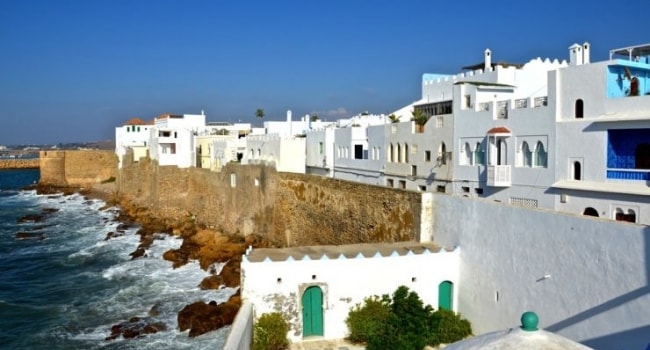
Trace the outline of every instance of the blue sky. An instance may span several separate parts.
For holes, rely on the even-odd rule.
[[[641,0],[597,1],[508,1],[328,0],[223,1],[215,0],[1,0],[0,5],[0,145],[93,141],[114,138],[114,128],[134,116],[149,120],[162,113],[199,113],[204,110],[209,121],[249,121],[260,124],[254,115],[257,108],[265,109],[265,120],[284,120],[286,109],[292,109],[294,117],[314,112],[328,121],[366,111],[379,114],[391,112],[419,98],[422,73],[458,73],[463,66],[481,62],[486,47],[493,51],[493,60],[524,63],[534,57],[568,59],[568,45],[590,41],[592,62],[607,59],[609,49],[650,42],[647,25],[650,2]]]

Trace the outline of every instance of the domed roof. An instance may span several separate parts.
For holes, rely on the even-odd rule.
[[[484,350],[509,349],[570,350],[578,350],[593,349],[586,346],[563,337],[537,328],[538,322],[538,318],[536,314],[532,312],[526,312],[521,316],[522,326],[518,328],[513,328],[506,330],[489,333],[478,336],[451,344],[443,348],[446,350],[461,350],[480,349]]]

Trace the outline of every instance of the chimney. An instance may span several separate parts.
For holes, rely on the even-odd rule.
[[[588,42],[584,42],[582,46],[583,50],[583,64],[589,64],[590,62],[590,45]]]
[[[570,59],[569,64],[572,65],[582,65],[583,63],[583,59],[582,46],[577,44],[573,44],[573,45],[569,47]]]
[[[491,71],[492,62],[491,64],[491,51],[488,49],[487,48],[484,52],[484,72]]]
[[[287,120],[289,131],[289,136],[293,136],[292,129],[292,114],[291,110],[287,110],[286,116],[287,114]]]

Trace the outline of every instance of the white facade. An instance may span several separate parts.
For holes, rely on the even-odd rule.
[[[335,130],[332,126],[324,129],[314,130],[307,133],[305,138],[306,146],[306,173],[316,175],[332,177],[334,176],[334,134]]]
[[[258,136],[249,136],[246,140],[246,148],[242,160],[242,164],[262,164],[274,167],[279,172],[305,173],[306,164],[305,163],[305,137],[289,138],[283,138],[278,135],[260,135]]]
[[[122,167],[123,158],[129,148],[133,150],[133,161],[137,162],[141,158],[147,156],[150,131],[149,130],[152,126],[145,123],[140,120],[133,120],[128,122],[123,126],[115,128],[115,137],[116,153],[118,157],[118,168]]]
[[[302,341],[304,334],[303,327],[307,321],[303,319],[302,298],[308,287],[317,287],[322,295],[322,319],[323,327],[321,336],[325,339],[343,339],[348,333],[345,321],[351,308],[372,295],[392,294],[398,286],[403,285],[416,292],[425,303],[438,308],[440,286],[443,282],[452,283],[452,309],[457,296],[457,283],[459,276],[459,250],[447,251],[428,245],[409,244],[388,245],[373,249],[373,245],[331,246],[277,249],[259,249],[248,251],[242,260],[242,298],[254,305],[256,317],[272,312],[281,312],[290,324],[289,338],[293,341]],[[428,269],[421,268],[428,265]]]
[[[167,114],[156,118],[154,123],[154,127],[150,129],[150,157],[155,160],[162,166],[174,165],[183,168],[196,166],[197,158],[196,156],[195,137],[199,133],[205,130],[205,115],[193,115],[189,114],[181,115],[171,115]]]

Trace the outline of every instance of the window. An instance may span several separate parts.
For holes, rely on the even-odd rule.
[[[387,179],[387,187],[391,187],[392,188],[394,187],[394,183],[393,179]]]
[[[411,168],[411,176],[417,176],[417,167],[416,165],[412,165]]]
[[[628,209],[626,213],[620,208],[616,208],[615,215],[615,220],[617,221],[621,221],[632,222],[632,223],[636,222],[636,215],[634,210],[630,209]]]
[[[584,104],[582,99],[577,99],[575,102],[575,111],[574,111],[576,120],[577,119],[580,119],[584,117]]]
[[[484,192],[482,188],[475,188],[475,193],[479,195],[482,195]]]
[[[440,193],[445,193],[446,191],[446,186],[442,185],[437,185],[436,187],[436,191]]]
[[[431,152],[430,150],[426,150],[424,153],[424,158],[425,162],[430,162],[431,160]]]
[[[354,159],[363,159],[363,145],[362,145],[356,144],[358,145],[354,145]]]
[[[573,161],[573,179],[576,180],[581,180],[581,164],[579,161],[575,161],[574,163]]]
[[[420,188],[418,189],[422,192],[426,192],[426,187],[427,186],[421,185],[417,187]]]
[[[470,192],[470,188],[468,186],[464,186],[462,187],[461,188],[463,193],[468,193]]]
[[[402,189],[406,189],[406,181],[404,180],[399,180],[399,188]]]
[[[324,151],[324,144],[323,142],[319,142],[319,155],[323,155]]]
[[[468,108],[466,109],[472,108],[471,99],[471,95],[467,95],[463,96],[465,97],[465,108]]]
[[[441,128],[444,127],[444,117],[442,116],[437,116],[436,119],[436,123],[435,127],[437,128]]]
[[[531,167],[532,165],[532,154],[529,147],[527,142],[524,141],[522,144],[521,149],[522,162],[521,165],[525,167]]]
[[[409,162],[409,147],[407,143],[405,143],[404,150],[404,162],[407,163]]]
[[[438,158],[439,164],[443,165],[446,164],[446,146],[444,142],[442,142],[439,148],[438,154]]]
[[[388,155],[388,162],[394,162],[393,153],[393,144],[391,143],[387,151]]]
[[[397,147],[397,162],[400,163],[402,162],[402,144],[401,146],[398,142]]]
[[[464,150],[465,155],[464,160],[465,165],[473,165],[473,153],[469,144],[470,143],[465,143]]]
[[[538,140],[535,150],[534,155],[534,161],[533,165],[536,167],[546,167],[547,165],[547,153],[544,148],[544,146],[541,141],[540,143]]]
[[[474,153],[474,163],[477,165],[485,165],[485,161],[484,152],[482,146],[480,142],[477,142],[476,147]]]

